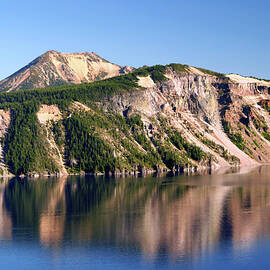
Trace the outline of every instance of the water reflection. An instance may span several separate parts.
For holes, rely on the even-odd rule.
[[[0,183],[0,239],[11,239],[11,230],[12,226],[11,219],[7,211],[3,206],[4,192],[6,184],[6,182],[4,181]]]
[[[60,250],[65,245],[70,244],[80,246],[86,245],[115,247],[121,249],[139,250],[147,258],[153,260],[158,259],[161,253],[173,261],[199,257],[210,253],[223,243],[231,243],[234,250],[249,249],[259,238],[270,236],[270,182],[268,176],[270,172],[270,167],[254,168],[249,174],[231,174],[210,176],[198,176],[188,177],[184,176],[155,178],[151,177],[136,179],[108,179],[104,177],[95,178],[91,177],[72,177],[56,179],[22,180],[14,179],[0,184],[0,239],[11,239],[15,241],[22,238],[26,241],[39,241],[42,246]],[[21,236],[24,230],[28,231],[27,236]]]

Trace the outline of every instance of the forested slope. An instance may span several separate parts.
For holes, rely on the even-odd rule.
[[[8,127],[2,138],[2,154],[3,158],[2,173],[24,174],[71,173],[79,172],[94,173],[117,173],[131,171],[164,170],[182,170],[188,167],[215,167],[241,164],[249,165],[270,161],[270,150],[268,130],[270,122],[267,101],[269,97],[270,85],[267,81],[248,78],[243,82],[222,74],[203,69],[199,69],[185,65],[173,64],[166,66],[143,67],[132,73],[97,82],[0,94],[0,112],[7,112],[10,116]]]

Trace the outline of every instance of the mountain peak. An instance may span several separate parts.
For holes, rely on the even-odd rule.
[[[61,53],[55,50],[50,50],[44,53],[45,54],[50,54]]]
[[[93,52],[86,52],[64,53],[54,50],[50,50],[35,59],[27,65],[4,80],[0,81],[0,91],[6,91],[8,92],[23,89],[27,89],[42,88],[52,86],[71,84],[76,84],[84,82],[91,82],[116,76],[127,73],[133,70],[131,67],[121,66],[111,63]]]

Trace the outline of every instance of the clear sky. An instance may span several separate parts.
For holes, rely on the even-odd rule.
[[[15,0],[11,1],[3,0],[0,7],[0,31],[1,35],[0,46],[0,80],[16,71],[47,50],[55,50],[65,52],[93,51],[110,61],[122,65],[130,65],[136,67],[144,65],[165,64],[173,62],[208,68],[217,71],[227,73],[231,72],[270,79],[270,71],[269,67],[270,59],[270,0],[227,0],[223,1],[215,0],[138,0],[134,1],[122,0],[43,0]]]

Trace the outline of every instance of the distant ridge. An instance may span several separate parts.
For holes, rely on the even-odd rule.
[[[31,89],[70,84],[76,84],[84,82],[91,82],[108,78],[131,72],[134,68],[127,66],[120,66],[109,62],[93,52],[69,53],[63,53],[53,50],[45,53],[35,59],[27,65],[10,76],[0,82],[0,92],[6,91],[8,92],[23,89]]]

